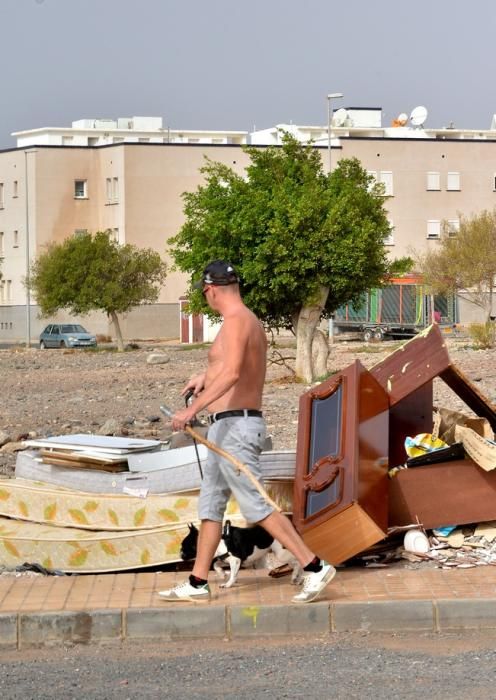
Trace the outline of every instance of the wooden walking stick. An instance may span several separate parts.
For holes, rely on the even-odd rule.
[[[203,444],[209,449],[222,457],[231,463],[249,479],[268,504],[272,506],[276,510],[280,512],[281,508],[273,501],[260,483],[256,479],[245,464],[244,464],[235,457],[207,439],[198,433],[190,426],[186,424],[185,431],[195,440]],[[160,408],[161,412],[169,418],[172,418],[173,413],[168,407],[161,405]]]

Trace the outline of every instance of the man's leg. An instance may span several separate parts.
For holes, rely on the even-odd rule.
[[[302,566],[304,575],[302,591],[293,597],[292,602],[297,603],[307,603],[315,599],[333,578],[336,572],[332,565],[320,560],[306,545],[293,526],[289,519],[277,511],[273,511],[270,515],[257,523],[265,529],[287,549],[292,553]]]
[[[200,602],[210,600],[210,590],[208,584],[208,575],[212,561],[221,538],[222,530],[222,520],[229,494],[229,489],[218,469],[215,453],[210,452],[205,467],[198,505],[199,516],[201,523],[197,546],[197,555],[192,572],[188,580],[168,590],[161,591],[157,594],[162,598],[169,601],[196,601]]]
[[[197,549],[197,555],[192,573],[197,578],[206,580],[216,551],[221,539],[222,531],[222,523],[210,520],[201,520]]]
[[[307,546],[301,538],[288,518],[277,511],[273,511],[270,515],[257,523],[266,530],[287,549],[291,552],[303,568],[309,564],[314,558],[314,554]]]

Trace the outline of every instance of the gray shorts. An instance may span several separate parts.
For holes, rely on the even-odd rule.
[[[199,520],[209,520],[222,522],[229,497],[233,494],[245,519],[251,523],[260,522],[275,510],[264,499],[247,476],[238,470],[236,466],[213,451],[209,450],[202,483],[198,505]],[[265,441],[266,433],[265,420],[261,417],[241,416],[224,418],[212,424],[208,432],[208,439],[219,447],[235,457],[246,466],[257,480],[261,482],[261,473],[259,458]]]

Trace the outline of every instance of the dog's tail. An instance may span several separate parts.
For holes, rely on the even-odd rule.
[[[223,538],[228,537],[230,536],[231,530],[231,522],[230,520],[226,520],[224,525],[223,532]]]

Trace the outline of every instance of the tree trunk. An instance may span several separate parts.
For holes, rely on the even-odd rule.
[[[326,302],[330,288],[321,286],[319,291],[319,295],[314,304],[302,307],[298,316],[296,331],[296,339],[297,343],[296,352],[296,375],[308,383],[312,382],[314,378],[314,372],[312,358],[312,345],[316,329]]]
[[[328,338],[320,328],[316,328],[314,335],[312,347],[312,354],[313,372],[314,378],[323,378],[327,373],[327,363],[329,355],[329,342]]]
[[[488,285],[488,309],[487,318],[486,320],[488,324],[491,320],[491,317],[493,313],[492,309],[493,307],[493,292],[494,280],[491,275]]]
[[[120,352],[124,352],[124,345],[118,316],[115,311],[109,311],[109,315],[112,321],[116,335],[117,349]]]

